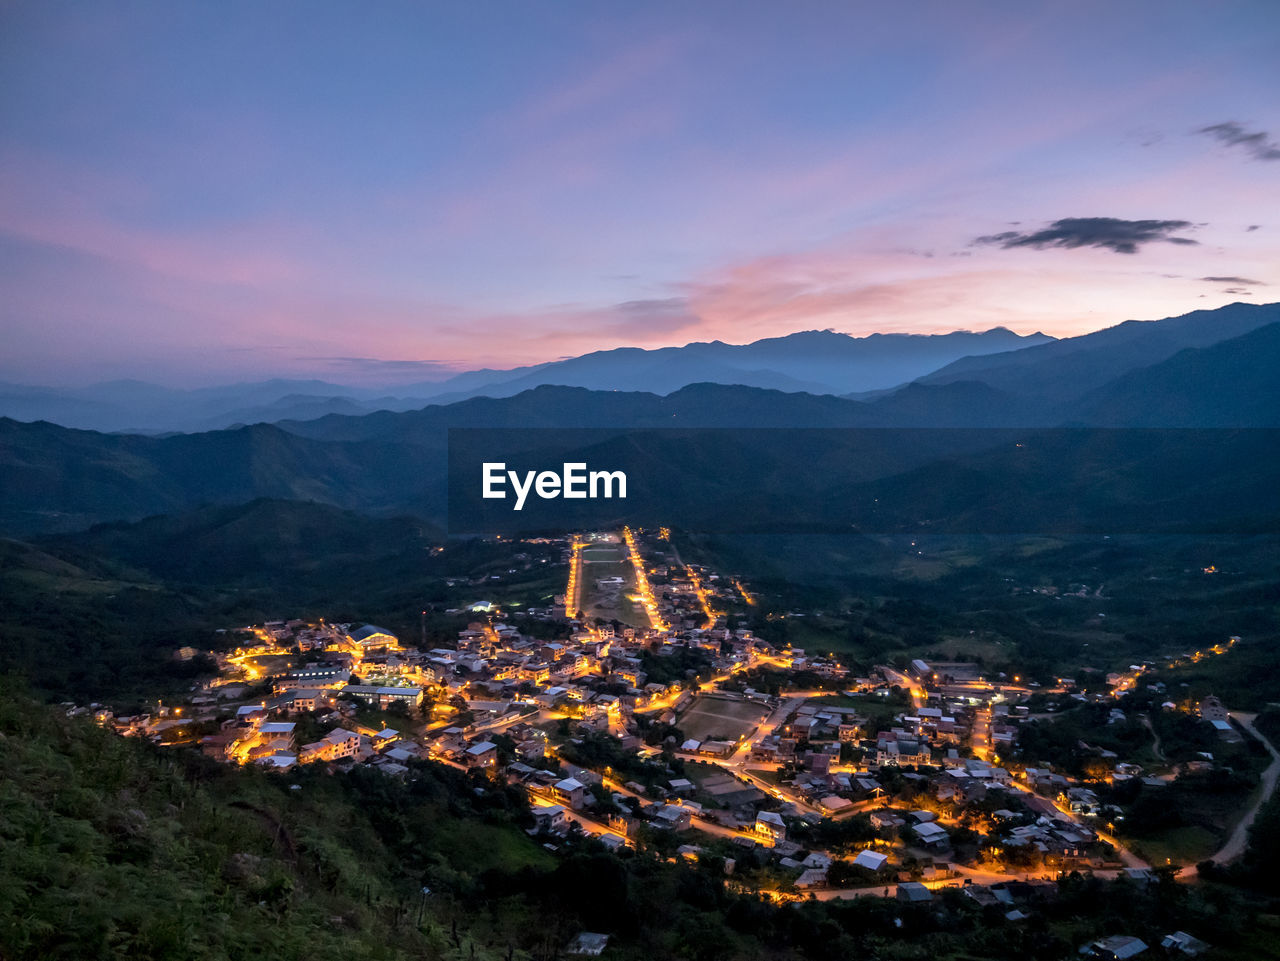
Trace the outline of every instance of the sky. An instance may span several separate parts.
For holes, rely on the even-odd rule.
[[[1230,303],[1280,301],[1280,11],[1274,2],[910,2],[514,2],[103,3],[0,3],[0,381],[64,386],[130,377],[179,387],[296,376],[376,387],[440,378],[458,370],[531,364],[618,346],[654,347],[717,339],[737,344],[805,329],[927,333],[998,327],[1063,336]]]

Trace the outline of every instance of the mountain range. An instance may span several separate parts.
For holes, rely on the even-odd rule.
[[[321,418],[166,436],[107,433],[0,418],[0,531],[18,534],[78,530],[98,522],[124,520],[267,498],[314,502],[375,515],[411,514],[442,524],[446,520],[449,429],[458,428],[554,428],[547,435],[529,434],[528,447],[566,448],[556,434],[572,428],[656,432],[656,436],[618,449],[643,471],[646,458],[659,461],[666,492],[695,479],[732,503],[737,478],[756,470],[766,480],[785,477],[801,461],[831,481],[803,488],[818,503],[837,487],[903,481],[924,492],[932,475],[943,487],[926,500],[938,506],[965,490],[955,469],[958,457],[1008,456],[982,437],[935,449],[886,440],[873,451],[845,447],[820,457],[780,442],[785,433],[741,435],[712,447],[662,435],[668,428],[869,428],[880,429],[929,428],[1280,428],[1280,305],[1234,306],[1165,321],[1131,324],[1065,341],[1039,344],[972,361],[867,399],[706,383],[686,385],[668,394],[543,385],[512,397],[479,397],[407,411],[327,415]],[[1025,489],[1064,490],[1051,462],[1042,461]],[[1180,454],[1216,478],[1210,453],[1187,449]],[[975,461],[968,476],[998,477]],[[1091,453],[1080,461],[1100,470],[1106,461]],[[1256,499],[1258,474],[1242,502]]]
[[[279,380],[183,390],[135,381],[116,381],[71,390],[0,383],[0,415],[23,421],[43,420],[82,429],[155,433],[203,431],[248,424],[313,419],[332,413],[356,416],[381,410],[402,411],[480,396],[508,397],[539,386],[552,385],[667,394],[693,383],[718,383],[794,392],[839,394],[892,388],[964,357],[981,356],[1052,342],[1045,334],[1020,335],[999,327],[982,333],[959,332],[937,335],[880,334],[858,337],[827,331],[807,331],[742,345],[714,342],[651,350],[619,348],[529,367],[464,372],[443,380],[375,389],[353,388],[318,380]]]
[[[828,330],[804,331],[742,345],[712,341],[658,349],[621,348],[595,352],[556,362],[506,371],[477,371],[462,374],[441,382],[428,394],[436,403],[451,402],[475,396],[506,397],[543,385],[577,386],[595,390],[643,391],[666,395],[692,383],[718,383],[815,394],[841,394],[893,388],[964,357],[986,356],[1054,341],[1042,333],[1022,336],[1001,327],[978,333],[959,331],[939,335],[879,334],[857,337]]]
[[[1131,321],[1077,337],[1055,339],[1039,333],[1023,336],[1003,328],[933,335],[879,334],[857,337],[830,331],[804,331],[742,345],[713,342],[658,349],[617,348],[524,368],[468,371],[441,380],[380,388],[356,388],[318,380],[276,380],[183,390],[135,381],[116,381],[71,390],[0,383],[0,416],[99,431],[146,433],[199,432],[260,423],[288,423],[290,431],[305,432],[295,425],[334,416],[360,417],[379,412],[400,413],[481,397],[506,398],[544,385],[667,395],[693,384],[712,383],[874,402],[894,397],[875,411],[875,418],[937,425],[1004,422],[1015,416],[1039,423],[1070,420],[1088,392],[1101,393],[1117,377],[1157,364],[1184,349],[1209,347],[1279,320],[1274,306],[1237,305],[1156,321]]]

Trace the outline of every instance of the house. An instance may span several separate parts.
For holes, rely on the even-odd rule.
[[[259,735],[264,741],[285,740],[292,748],[295,726],[294,722],[264,722],[258,726]]]
[[[862,851],[854,858],[852,863],[856,866],[875,872],[879,872],[888,863],[888,855],[868,849]]]
[[[360,749],[361,737],[355,732],[339,728],[329,732],[321,741],[304,745],[299,754],[299,762],[318,761],[332,761],[355,756]]]
[[[1067,804],[1073,814],[1082,815],[1094,815],[1099,812],[1100,804],[1098,797],[1092,790],[1085,788],[1069,788],[1064,795],[1059,795],[1058,802]]]
[[[471,768],[486,768],[493,767],[497,761],[497,746],[491,741],[481,741],[467,748],[464,753],[464,763]]]
[[[900,816],[891,811],[882,811],[872,812],[869,817],[870,822],[877,831],[884,831],[895,830],[905,824],[904,819]]]
[[[786,839],[786,826],[780,814],[773,812],[760,812],[757,816],[754,827],[755,833],[764,836],[770,844],[775,844]]]
[[[922,882],[902,882],[897,886],[896,899],[903,902],[912,903],[927,903],[932,901],[934,895]]]
[[[569,806],[573,810],[579,810],[584,806],[587,787],[575,777],[567,777],[557,782],[552,789],[558,799]]]
[[[690,795],[694,792],[695,788],[694,784],[689,780],[684,778],[671,779],[668,783],[672,792],[681,796],[686,796]]]
[[[545,757],[547,753],[547,743],[544,738],[532,737],[516,743],[515,752],[517,756],[526,761],[538,760]]]
[[[1094,941],[1080,950],[1080,954],[1109,961],[1123,961],[1141,954],[1147,950],[1148,946],[1142,941],[1136,937],[1121,935],[1116,935]]]
[[[852,800],[835,795],[821,798],[818,803],[819,807],[826,813],[835,815],[848,810],[854,806]]]
[[[268,715],[266,709],[260,705],[246,705],[238,708],[236,714],[236,720],[242,723],[256,725],[265,720]]]
[[[926,821],[915,825],[911,830],[924,846],[934,848],[946,847],[949,843],[949,837],[947,831],[939,825],[931,821]]]
[[[388,747],[396,741],[399,737],[399,732],[394,729],[389,728],[385,728],[372,735],[372,741],[375,749],[380,751]]]
[[[655,805],[653,812],[653,822],[656,827],[668,828],[674,831],[681,831],[688,830],[692,824],[692,812],[686,808],[676,805],[662,804],[664,805]]]
[[[320,709],[328,709],[333,707],[333,697],[329,692],[316,688],[301,688],[287,691],[276,698],[268,705],[274,710],[283,711],[287,713],[303,713],[310,712]]]
[[[827,880],[827,874],[826,869],[811,868],[804,870],[796,880],[795,883],[797,887],[803,889],[825,884]]]
[[[850,789],[855,798],[862,799],[877,797],[883,794],[883,790],[879,783],[873,779],[865,777],[853,778],[850,783]]]
[[[1178,931],[1164,937],[1161,942],[1161,947],[1165,949],[1169,954],[1190,957],[1195,957],[1208,950],[1209,945],[1185,932]]]
[[[563,832],[567,826],[568,822],[565,808],[561,805],[552,805],[544,807],[534,806],[532,812],[535,823],[535,830],[540,831],[544,830],[556,833]]]
[[[876,762],[878,766],[924,766],[933,764],[931,752],[926,742],[903,739],[887,741],[877,750]]]

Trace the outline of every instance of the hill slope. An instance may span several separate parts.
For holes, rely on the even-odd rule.
[[[158,438],[78,431],[42,422],[24,424],[0,418],[0,460],[6,479],[0,491],[0,528],[15,532],[77,530],[99,521],[137,518],[210,504],[240,503],[261,497],[317,501],[375,512],[411,505],[438,510],[419,478],[437,458],[418,447],[377,444],[318,443],[267,425],[232,430]]]
[[[363,769],[336,778],[305,769],[283,778],[228,767],[177,749],[163,754],[146,742],[116,736],[2,689],[0,698],[0,800],[6,812],[0,835],[0,954],[9,959],[66,958],[230,959],[339,957],[361,959],[511,957],[492,935],[464,915],[455,941],[437,903],[417,922],[422,886],[470,880],[485,871],[548,867],[551,859],[519,829],[530,820],[519,792],[499,789],[476,797],[466,775],[446,767],[416,762],[412,786]]]
[[[991,357],[970,357],[958,360],[920,379],[922,383],[935,385],[959,381],[977,381],[1018,396],[1065,404],[1131,371],[1159,363],[1185,348],[1209,346],[1244,334],[1280,320],[1280,304],[1259,305],[1235,303],[1216,310],[1195,312],[1157,321],[1130,321],[1085,335],[1013,351]]]
[[[1121,427],[1247,427],[1280,426],[1280,321],[1206,348],[1187,348],[1160,364],[1128,373],[1082,398],[1077,407],[1079,421],[1087,424]]]

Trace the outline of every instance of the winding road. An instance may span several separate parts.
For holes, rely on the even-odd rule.
[[[1236,721],[1251,735],[1259,740],[1271,756],[1271,762],[1261,776],[1262,790],[1257,800],[1241,819],[1224,845],[1210,859],[1219,864],[1229,863],[1242,855],[1247,845],[1248,832],[1261,808],[1274,794],[1280,775],[1280,752],[1253,726],[1257,715],[1253,713],[1229,712],[1229,716]],[[1187,868],[1187,874],[1195,875],[1195,868]]]

